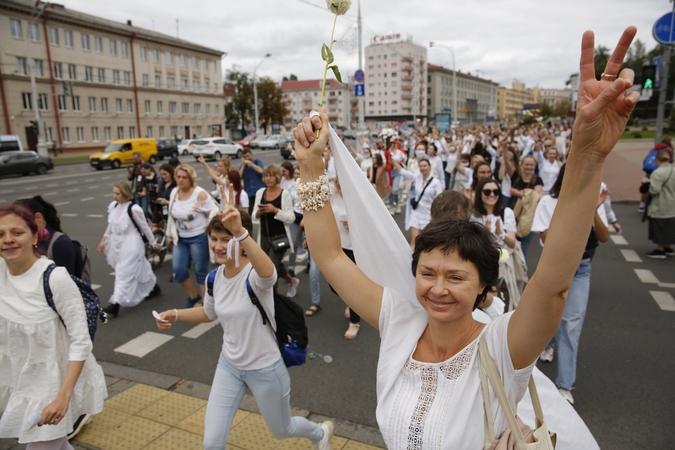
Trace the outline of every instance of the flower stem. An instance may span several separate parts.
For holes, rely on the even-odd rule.
[[[322,86],[320,98],[318,105],[318,109],[320,113],[323,105],[327,73],[329,67],[329,63],[327,61],[326,63],[322,82]],[[334,19],[331,35],[329,48],[332,53],[332,47],[334,39],[334,34],[338,15],[336,12]],[[316,130],[316,138],[318,139],[320,135],[320,130]]]

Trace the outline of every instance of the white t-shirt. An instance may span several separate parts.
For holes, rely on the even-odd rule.
[[[198,201],[198,196],[203,192],[208,193],[201,187],[195,186],[193,192],[189,198],[184,200],[179,200],[179,194],[177,194],[171,208],[171,214],[176,223],[176,227],[179,237],[186,238],[194,237],[204,233],[208,224],[208,217],[214,203],[209,194],[205,201]]]
[[[501,247],[505,247],[505,243],[496,233],[496,221],[498,220],[502,222],[501,227],[502,231],[506,232],[507,231],[517,232],[517,226],[515,216],[513,211],[510,207],[505,207],[503,221],[500,216],[496,216],[492,214],[480,216],[472,215],[470,219],[471,220],[485,225],[486,221],[490,220],[490,230]]]
[[[273,287],[277,280],[277,273],[268,278],[260,278],[249,262],[237,275],[229,279],[224,277],[222,264],[218,269],[215,278],[212,296],[206,293],[204,300],[204,312],[210,320],[219,320],[223,329],[223,340],[222,353],[234,367],[240,370],[258,370],[269,366],[277,362],[281,356],[272,327],[276,327],[273,294]],[[260,311],[253,304],[246,290],[246,282],[247,276],[255,293],[271,322],[263,325]]]
[[[340,192],[335,192],[330,199],[330,204],[336,221],[340,236],[341,246],[344,249],[352,250],[352,245],[350,233],[348,228],[346,228],[342,222],[347,220],[347,213],[345,203],[343,197]]]
[[[547,230],[550,226],[553,214],[557,205],[558,199],[554,198],[549,195],[546,195],[542,197],[537,206],[533,220],[531,231],[534,232],[542,232]],[[596,210],[602,221],[607,227],[608,225],[607,217],[604,206],[600,205]],[[541,246],[545,245],[540,240]]]
[[[444,185],[445,176],[441,159],[438,155],[434,157],[428,157],[431,164],[432,170],[432,175],[437,179]]]
[[[479,337],[450,359],[440,363],[424,363],[413,360],[412,356],[418,341],[428,322],[426,312],[406,299],[398,292],[384,288],[379,323],[381,342],[377,381],[378,389],[377,421],[387,448],[391,450],[402,450],[411,448],[466,449],[481,449],[484,443],[484,412],[483,399],[478,371],[479,364],[477,356]],[[487,324],[483,331],[486,337],[490,354],[495,361],[513,411],[525,393],[534,364],[519,370],[514,369],[508,348],[507,337],[508,324],[512,313],[508,313]],[[500,436],[508,425],[495,394],[490,389],[495,433]]]

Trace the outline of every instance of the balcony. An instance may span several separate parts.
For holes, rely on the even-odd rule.
[[[358,105],[353,106],[351,107],[351,111],[356,112],[360,109],[359,108]]]
[[[309,96],[307,97],[303,97],[303,102],[309,102],[311,103],[313,99],[311,99],[313,98]]]
[[[401,97],[403,100],[411,100],[413,97],[413,95],[411,94],[402,94]]]
[[[425,88],[422,86],[420,86],[419,90],[420,92],[424,92]]]
[[[426,61],[424,59],[420,59],[420,65],[424,66]]]
[[[404,81],[413,81],[414,77],[413,75],[405,75],[400,78]]]
[[[403,65],[402,68],[403,71],[407,71],[412,72],[414,69],[412,65],[406,64],[407,65]]]
[[[357,97],[352,97],[350,100],[352,104],[354,104],[358,103],[359,98]]]
[[[422,102],[425,100],[425,96],[424,95],[420,95],[419,101]]]
[[[411,111],[412,107],[410,106],[402,106],[403,111],[404,110]]]
[[[409,56],[402,56],[402,58],[401,58],[403,62],[411,62],[412,64],[413,60],[413,57]]]
[[[408,84],[403,84],[405,85],[401,85],[401,89],[405,91],[411,91],[413,88],[413,86]]]

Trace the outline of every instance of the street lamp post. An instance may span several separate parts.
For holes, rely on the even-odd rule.
[[[454,51],[451,47],[440,44],[433,42],[429,43],[430,48],[435,46],[444,48],[450,51],[452,56],[453,74],[453,125],[458,124],[457,94],[456,90],[457,84],[456,74],[455,57]]]
[[[26,41],[26,46],[28,55],[28,65],[31,84],[33,106],[35,113],[35,118],[37,126],[37,136],[38,138],[37,151],[40,156],[48,156],[47,146],[45,142],[44,134],[42,130],[42,125],[40,109],[40,105],[35,76],[37,71],[36,62],[32,56],[32,50],[27,38]],[[27,33],[31,33],[31,25],[35,25],[44,11],[48,4],[49,3],[45,3],[38,9],[37,2],[32,17],[29,23]],[[44,39],[48,39],[46,35]]]
[[[254,98],[255,123],[255,131],[257,136],[259,133],[259,109],[257,91],[257,83],[256,72],[259,66],[263,63],[265,59],[270,57],[272,55],[268,52],[261,61],[254,67],[253,74]]]

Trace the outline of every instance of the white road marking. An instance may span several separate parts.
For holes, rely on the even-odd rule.
[[[675,311],[675,301],[670,293],[661,291],[649,291],[655,301],[662,310],[667,311]]]
[[[95,290],[101,287],[103,285],[96,284],[92,284],[91,286],[93,290]]]
[[[103,180],[106,180],[111,178],[111,176],[105,176],[100,178]]]
[[[660,282],[658,283],[659,287],[668,288],[675,288],[675,283],[664,283]]]
[[[47,197],[56,196],[57,194],[57,192],[55,191],[53,192],[48,192],[42,193],[42,197]]]
[[[13,189],[5,189],[7,190],[2,190],[6,193],[12,193],[16,191]]]
[[[99,185],[92,185],[87,188],[89,189],[98,189],[99,187]]]
[[[58,183],[54,183],[50,184],[47,184],[46,187],[54,187],[58,186]]]
[[[142,357],[171,340],[174,336],[153,332],[146,332],[141,335],[127,342],[114,350],[115,352],[122,353],[137,357]]]
[[[641,282],[646,283],[650,283],[657,284],[660,282],[659,281],[656,277],[652,272],[652,271],[645,269],[634,269],[635,272]]]
[[[624,236],[620,235],[611,235],[610,238],[616,246],[617,245],[628,245],[628,243]]]
[[[219,320],[215,320],[215,321],[207,323],[203,323],[196,326],[192,328],[186,332],[181,335],[187,338],[195,339],[199,337],[205,333],[219,324]]]
[[[68,192],[76,192],[80,190],[80,188],[73,188],[75,189],[70,189],[66,191]]]
[[[67,185],[77,184],[79,182],[77,181],[70,181],[65,183]]]
[[[104,197],[111,197],[114,195],[111,193],[107,194],[105,194]]]
[[[37,186],[29,186],[27,187],[26,187],[22,190],[27,191],[34,190],[38,188]]]
[[[85,182],[89,182],[96,181],[92,178],[87,179],[83,180]]]
[[[620,250],[624,258],[627,262],[642,262],[642,260],[639,256],[635,250],[629,249],[622,249]]]
[[[60,216],[67,217],[77,217],[77,214],[63,213],[59,215],[62,215]]]
[[[115,276],[115,272],[114,271],[110,273],[107,275],[114,276]]]
[[[91,214],[87,215],[87,217],[94,218],[103,218],[104,216],[105,215],[94,214]]]
[[[54,206],[61,206],[70,204],[70,202],[68,201],[64,202],[55,203]]]
[[[93,197],[86,197],[88,198],[83,198],[80,200],[81,202],[93,200],[95,198]]]

